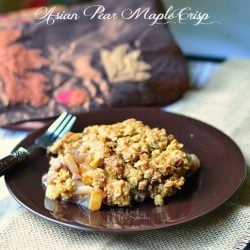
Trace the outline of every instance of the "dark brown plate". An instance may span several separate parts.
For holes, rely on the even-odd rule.
[[[116,109],[109,109],[82,114],[79,115],[76,123],[72,130],[75,131],[80,131],[86,126],[96,124],[109,124],[133,117],[141,120],[152,127],[157,127],[166,128],[167,132],[175,134],[178,139],[184,143],[186,151],[197,154],[201,161],[202,169],[194,176],[189,180],[183,192],[168,200],[164,206],[154,206],[151,200],[126,208],[119,208],[103,206],[101,210],[96,212],[92,212],[73,204],[57,202],[53,202],[44,199],[44,191],[41,184],[41,178],[48,168],[48,158],[43,150],[37,150],[26,163],[9,173],[6,177],[6,182],[9,190],[16,200],[26,208],[32,212],[48,220],[70,227],[88,231],[98,231],[121,232],[140,231],[164,228],[190,221],[200,217],[216,209],[228,200],[239,188],[243,182],[246,174],[246,165],[242,153],[234,142],[227,136],[218,130],[202,122],[182,116],[151,108],[120,108]],[[43,132],[46,128],[42,128],[33,133],[17,146],[27,146],[33,143],[35,138]]]

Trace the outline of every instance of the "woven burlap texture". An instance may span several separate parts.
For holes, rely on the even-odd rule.
[[[116,235],[117,234],[95,233],[88,233],[66,228],[43,219],[31,213],[20,207],[7,216],[1,214],[0,221],[0,248],[3,249],[221,249],[233,249],[245,238],[249,231],[250,223],[250,197],[249,193],[250,187],[250,178],[248,173],[247,179],[238,193],[232,198],[222,207],[213,213],[190,223],[172,228],[150,232]],[[230,136],[239,145],[245,156],[248,166],[250,163],[250,89],[250,60],[231,60],[221,65],[217,72],[211,78],[204,88],[190,91],[177,103],[167,108],[168,110],[193,117],[206,122],[220,129]],[[15,202],[8,193],[1,199],[0,204],[11,202]],[[0,192],[6,192],[5,187],[0,183]]]

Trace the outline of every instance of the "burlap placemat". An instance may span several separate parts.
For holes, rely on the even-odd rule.
[[[139,233],[116,235],[101,233],[87,233],[65,228],[42,219],[28,212],[24,209],[16,205],[16,203],[8,194],[3,196],[0,202],[2,208],[8,203],[10,210],[13,202],[17,208],[10,212],[0,208],[1,215],[0,220],[0,243],[1,249],[235,249],[249,235],[250,219],[250,197],[249,195],[250,177],[248,173],[247,180],[239,192],[222,207],[213,213],[193,222],[173,228],[143,233]],[[220,129],[230,136],[238,143],[244,154],[249,166],[250,160],[250,138],[249,134],[250,122],[250,101],[249,97],[250,73],[250,60],[233,60],[227,62],[221,66],[205,87],[199,90],[190,91],[182,100],[166,109],[200,119]],[[0,183],[0,192],[6,193],[5,188]]]

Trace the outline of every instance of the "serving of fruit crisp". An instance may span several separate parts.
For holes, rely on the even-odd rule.
[[[95,125],[86,127],[82,132],[78,133],[70,132],[60,139],[55,142],[48,150],[50,154],[50,166],[48,172],[42,177],[42,181],[46,189],[45,196],[50,199],[54,200],[58,199],[73,202],[89,208],[91,210],[99,210],[102,204],[123,207],[132,205],[133,202],[142,202],[148,197],[154,200],[154,205],[163,205],[166,197],[173,196],[176,192],[184,187],[186,179],[200,168],[200,162],[196,155],[187,153],[183,149],[183,144],[178,141],[174,135],[167,133],[165,129],[155,128],[151,128],[140,121],[133,118],[110,125]]]

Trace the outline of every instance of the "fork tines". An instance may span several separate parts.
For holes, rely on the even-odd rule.
[[[69,131],[73,125],[76,119],[77,118],[73,115],[66,112],[64,112],[57,118],[47,130],[46,133],[46,135],[49,135],[56,138],[57,137],[62,137],[65,133]]]

